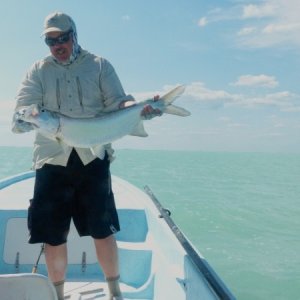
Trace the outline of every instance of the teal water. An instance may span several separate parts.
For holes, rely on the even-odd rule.
[[[161,151],[116,150],[117,159],[112,164],[112,173],[125,179],[141,188],[148,185],[165,207],[170,208],[174,220],[222,278],[238,299],[251,300],[273,300],[300,299],[300,181],[300,154],[226,153],[216,153]],[[29,169],[31,164],[31,148],[0,147],[0,179]]]

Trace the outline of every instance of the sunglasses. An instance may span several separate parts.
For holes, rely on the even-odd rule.
[[[56,38],[46,37],[45,39],[45,43],[49,46],[51,47],[56,45],[58,44],[60,45],[68,42],[70,39],[72,31],[65,32],[67,33],[62,34]]]

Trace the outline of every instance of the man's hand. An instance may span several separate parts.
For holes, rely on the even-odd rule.
[[[144,119],[149,120],[155,117],[160,116],[164,113],[162,111],[158,109],[154,109],[150,104],[146,105],[145,105],[141,113],[141,115]],[[159,95],[155,95],[153,99],[154,102],[159,100]]]

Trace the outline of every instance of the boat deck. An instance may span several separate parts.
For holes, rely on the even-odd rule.
[[[205,278],[194,265],[174,235],[170,233],[170,229],[163,218],[159,218],[159,212],[147,194],[120,178],[113,176],[113,186],[121,227],[121,231],[116,234],[120,260],[121,287],[125,299],[162,300],[170,299],[175,300],[196,300],[200,294],[202,299],[220,299]],[[27,241],[28,237],[27,224],[27,211],[29,200],[32,196],[34,179],[32,178],[33,174],[27,173],[20,176],[19,181],[2,189],[2,185],[10,184],[9,180],[0,184],[0,243],[4,246],[0,248],[0,274],[30,273],[38,258],[41,250],[41,244],[30,245]],[[68,262],[67,281],[65,285],[65,299],[80,300],[104,299],[107,292],[103,274],[98,264],[93,242],[90,237],[79,237],[72,223],[68,239]],[[42,254],[39,263],[37,273],[47,276],[45,261]]]

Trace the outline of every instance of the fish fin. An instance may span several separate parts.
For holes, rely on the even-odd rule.
[[[176,99],[182,95],[185,90],[185,86],[184,85],[180,85],[170,91],[166,94],[161,97],[160,100],[161,100],[166,104],[170,104],[174,102],[175,100]]]
[[[104,159],[105,155],[105,147],[102,145],[97,145],[95,146],[90,148],[90,149],[92,153],[92,154],[96,156],[102,160]]]
[[[163,108],[162,109],[163,113],[164,113],[181,116],[189,116],[190,114],[190,112],[185,109],[178,106],[172,105],[172,104],[176,99],[182,95],[185,90],[185,86],[184,85],[180,85],[173,89],[169,92],[160,98],[159,100],[161,100],[163,104]]]
[[[144,128],[143,122],[139,122],[138,124],[133,130],[130,134],[130,135],[142,137],[147,137],[148,135]]]
[[[169,105],[165,107],[164,112],[164,113],[176,115],[181,116],[189,116],[191,113],[185,109],[184,108],[173,105]]]

